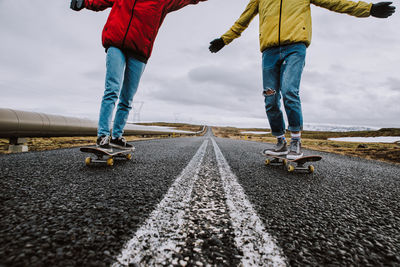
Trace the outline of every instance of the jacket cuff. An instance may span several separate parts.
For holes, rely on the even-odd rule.
[[[370,3],[369,5],[368,12],[368,16],[371,16],[371,13],[370,15],[373,3]]]

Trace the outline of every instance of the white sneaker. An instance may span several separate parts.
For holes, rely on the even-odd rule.
[[[296,140],[291,140],[290,145],[289,152],[287,155],[287,159],[292,160],[294,160],[303,157],[303,154],[301,150],[301,142],[302,141],[294,139]]]
[[[266,149],[261,152],[265,155],[278,156],[283,156],[288,154],[287,144],[286,140],[282,138],[278,138],[277,140],[277,144],[275,144],[273,148]]]

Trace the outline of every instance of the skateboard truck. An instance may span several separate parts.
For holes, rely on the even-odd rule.
[[[287,165],[287,169],[289,172],[293,172],[297,170],[298,171],[305,171],[311,173],[313,173],[315,171],[315,167],[312,165],[305,166],[304,163],[298,163],[296,162],[297,165],[295,166],[291,164],[289,164]]]
[[[268,157],[270,157],[265,160],[265,165],[278,166],[284,166],[287,170],[289,172],[300,171],[305,172],[312,173],[315,171],[315,167],[312,165],[307,165],[304,163],[318,161],[322,159],[322,157],[320,156],[315,155],[309,156],[304,156],[297,159],[291,160],[284,157],[269,155],[267,155],[263,154]]]
[[[131,160],[132,158],[132,154],[127,154],[125,155],[117,156],[119,155],[114,156],[111,156],[104,160],[102,155],[97,155],[95,159],[88,157],[85,158],[85,164],[88,166],[92,164],[93,163],[104,163],[104,161],[107,165],[108,166],[113,166],[114,164],[114,158],[126,158],[127,160]]]
[[[284,165],[286,166],[288,162],[289,161],[285,158],[277,158],[273,157],[272,159],[266,159],[265,161],[265,165],[279,166]]]
[[[81,146],[80,151],[86,153],[91,153],[95,155],[95,158],[90,157],[90,156],[85,158],[85,164],[88,166],[92,164],[93,163],[106,163],[108,167],[109,166],[113,166],[114,164],[114,160],[118,158],[123,158],[127,160],[131,160],[132,158],[132,154],[133,150],[119,150],[111,152],[105,151],[101,149],[94,147],[82,147]]]

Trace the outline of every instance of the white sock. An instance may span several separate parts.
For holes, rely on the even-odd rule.
[[[301,138],[301,133],[296,133],[298,134],[291,133],[291,137],[292,139],[296,139],[300,140]]]

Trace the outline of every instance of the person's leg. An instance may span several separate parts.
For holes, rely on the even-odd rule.
[[[124,55],[120,49],[114,47],[110,47],[107,52],[106,63],[106,70],[105,89],[101,104],[99,120],[98,127],[98,137],[105,136],[110,136],[110,126],[112,118],[114,108],[120,92],[123,74],[124,69],[126,60]]]
[[[284,59],[281,70],[281,87],[282,95],[286,113],[288,118],[289,125],[288,130],[292,132],[298,132],[302,130],[303,124],[303,119],[302,115],[301,102],[299,92],[301,78],[303,70],[305,64],[306,48],[304,44],[300,43],[286,47],[284,53]]]
[[[145,68],[146,64],[135,59],[131,57],[128,57],[127,61],[122,89],[119,97],[119,101],[116,114],[115,116],[112,134],[113,139],[117,139],[122,137],[124,128],[130,111],[132,108],[132,104],[133,98],[136,92],[142,75]]]
[[[280,84],[280,67],[281,63],[280,58],[279,48],[273,48],[267,50],[263,52],[262,63],[263,73],[263,92],[265,104],[265,108],[269,123],[272,131],[272,135],[277,136],[282,136],[285,132],[285,123],[283,118],[283,114],[280,108],[280,101],[281,97],[280,92],[281,91]]]
[[[283,155],[287,154],[286,141],[284,136],[285,132],[285,124],[280,106],[281,93],[280,84],[280,69],[281,65],[280,52],[280,48],[272,48],[263,52],[263,58],[262,62],[263,68],[263,92],[265,104],[265,108],[272,134],[277,137],[277,144],[271,148],[263,151],[264,154],[273,155]]]
[[[284,52],[284,59],[281,70],[281,88],[285,109],[288,119],[289,126],[288,128],[291,133],[292,139],[288,158],[295,158],[300,157],[303,155],[301,151],[301,144],[300,137],[303,126],[303,121],[300,96],[299,91],[301,77],[305,63],[306,47],[304,44],[296,44],[285,47]]]

